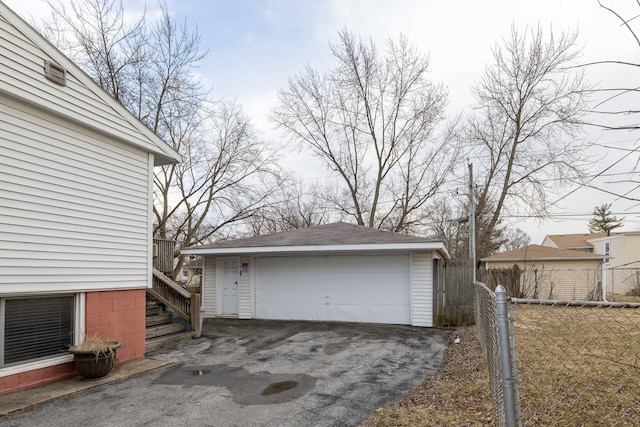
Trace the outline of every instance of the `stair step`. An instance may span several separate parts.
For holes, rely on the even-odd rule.
[[[148,339],[145,342],[145,354],[156,350],[160,348],[167,347],[188,339],[191,339],[195,337],[195,332],[191,331],[183,332],[160,336]]]
[[[146,328],[145,338],[147,339],[175,333],[185,331],[186,328],[184,324],[176,323],[169,323]]]
[[[146,311],[146,316],[153,316],[162,314],[163,310],[162,306],[147,306]]]
[[[154,315],[147,315],[146,320],[146,328],[150,327],[160,325],[171,323],[172,323],[173,319],[173,315],[171,314],[156,314]]]
[[[159,305],[157,300],[154,298],[148,295],[146,297],[146,305],[147,307]]]

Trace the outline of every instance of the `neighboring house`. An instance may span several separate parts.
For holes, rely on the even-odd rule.
[[[145,351],[145,290],[151,283],[152,247],[151,243],[153,166],[179,162],[179,155],[140,122],[8,7],[0,2],[0,326],[0,394],[72,376],[75,372],[64,349],[82,340],[84,334],[94,334],[122,341],[117,358],[122,362],[143,358]]]
[[[199,255],[204,258],[204,275],[201,289],[205,317],[235,317],[243,319],[284,319],[365,322],[433,326],[433,291],[436,267],[448,257],[448,252],[441,241],[390,232],[344,223],[330,224],[182,249],[181,253]]]
[[[546,235],[541,245],[562,249],[568,249],[590,253],[597,253],[594,249],[594,245],[588,242],[589,240],[608,236],[606,232],[601,232],[597,233],[586,233],[572,234],[550,235]],[[611,233],[611,236],[615,236],[619,233]]]
[[[626,294],[633,291],[640,292],[640,231],[635,232],[601,233],[554,235],[546,236],[542,245],[559,248],[579,250],[590,253],[602,254],[606,257],[603,281],[605,285],[607,295],[612,294]]]
[[[514,250],[505,252],[481,259],[487,270],[508,269],[517,265],[521,273],[519,284],[519,288],[524,297],[538,299],[581,300],[589,299],[599,291],[604,255],[587,253],[574,250],[562,249],[538,245],[530,245]]]

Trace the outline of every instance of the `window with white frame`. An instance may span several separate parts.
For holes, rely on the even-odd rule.
[[[0,298],[0,343],[0,367],[11,366],[61,355],[68,347],[74,343],[74,331],[76,323],[76,316],[77,294],[28,297],[14,297]]]
[[[604,243],[604,254],[606,258],[605,259],[605,264],[609,264],[610,262],[610,241],[609,243],[608,241]]]

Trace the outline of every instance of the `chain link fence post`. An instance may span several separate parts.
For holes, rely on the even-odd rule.
[[[495,290],[496,306],[496,314],[499,339],[500,363],[502,375],[502,380],[504,407],[505,425],[508,427],[515,427],[516,421],[514,396],[512,372],[511,349],[509,335],[509,324],[507,304],[507,294],[506,290],[502,285],[498,285]]]
[[[514,308],[513,304],[509,304],[509,331],[511,347],[511,353],[512,375],[514,388],[515,412],[516,420],[518,427],[523,427],[522,412],[520,401],[520,381],[518,373],[517,362],[516,337],[515,332],[515,324],[516,320]]]

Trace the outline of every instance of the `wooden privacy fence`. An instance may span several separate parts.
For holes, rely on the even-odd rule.
[[[443,275],[445,280],[436,280],[434,288],[434,322],[436,326],[461,326],[474,324],[474,292],[472,274],[472,262],[468,259],[459,259],[457,260],[448,260],[445,265]]]
[[[153,267],[166,275],[172,277],[173,275],[174,260],[176,249],[176,240],[170,240],[154,238],[153,241]]]

